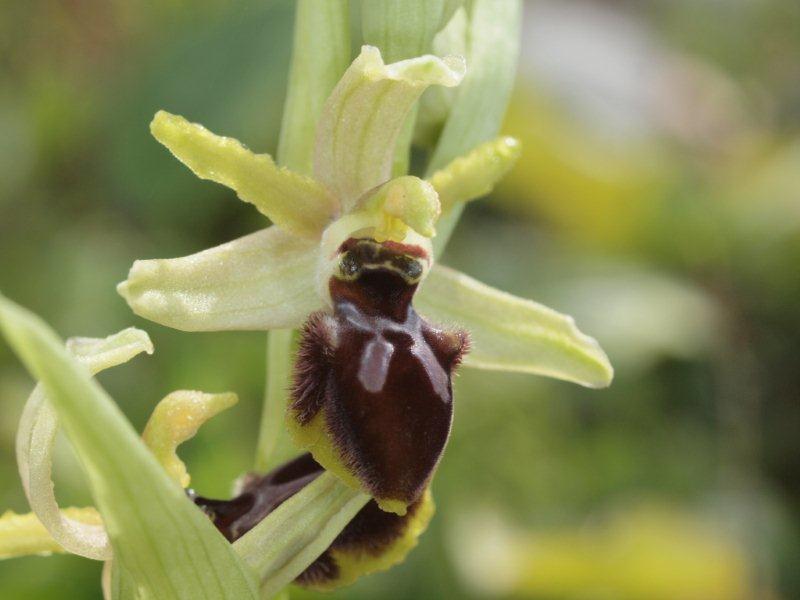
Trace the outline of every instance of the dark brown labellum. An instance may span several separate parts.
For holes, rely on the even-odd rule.
[[[351,484],[359,485],[377,499],[382,508],[402,514],[406,506],[418,500],[430,481],[449,436],[453,413],[451,377],[468,346],[468,335],[462,331],[450,331],[431,325],[417,314],[411,302],[423,271],[419,256],[400,245],[380,244],[372,240],[349,240],[342,246],[338,273],[328,282],[334,314],[313,313],[303,329],[288,420],[296,440],[313,454],[316,460]]]

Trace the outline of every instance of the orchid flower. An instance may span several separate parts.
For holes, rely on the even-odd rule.
[[[490,81],[492,53],[513,64],[516,37],[504,28],[519,21],[519,2],[471,2],[471,60],[481,77],[470,80],[464,57],[423,55],[386,64],[378,48],[365,44],[327,97],[300,98],[311,77],[291,81],[285,121],[297,132],[293,170],[176,115],[158,111],[151,124],[152,135],[198,176],[229,187],[271,221],[270,227],[183,258],[136,261],[118,290],[138,316],[184,331],[251,330],[301,332],[285,411],[286,427],[302,454],[266,473],[250,473],[240,480],[231,500],[208,499],[189,488],[189,474],[175,451],[207,419],[236,401],[232,394],[173,393],[159,404],[140,439],[90,374],[152,349],[144,333],[132,329],[107,339],[71,342],[66,351],[51,331],[34,316],[0,297],[0,328],[42,386],[34,391],[23,416],[18,447],[21,475],[34,515],[6,515],[0,522],[0,556],[65,550],[107,562],[104,587],[109,598],[171,597],[246,598],[271,597],[291,581],[317,589],[331,589],[403,560],[427,526],[434,512],[430,485],[449,437],[453,415],[453,376],[458,366],[545,375],[591,387],[608,386],[614,373],[603,350],[566,315],[491,287],[435,262],[464,204],[488,194],[513,165],[521,150],[517,141],[497,134],[504,91],[482,116],[479,89]],[[418,101],[428,87],[455,88],[463,83],[463,101],[452,108],[461,123],[472,117],[477,124],[463,139],[474,140],[463,154],[435,151],[428,177],[409,176],[405,158]],[[50,452],[60,419],[85,464],[98,508],[59,509],[52,492]],[[348,53],[346,2],[299,3],[293,70],[330,76],[330,70],[315,69],[313,53],[297,57],[298,48],[314,46],[315,35],[337,40],[338,55]],[[433,35],[459,10],[459,1],[427,3],[435,17],[410,10],[404,22],[414,45],[431,47]],[[395,30],[388,12],[375,4],[363,12],[372,32]],[[503,90],[511,87],[507,69],[501,72]],[[299,112],[306,101],[315,121]],[[442,139],[461,134],[454,126]]]
[[[540,305],[491,288],[463,274],[435,264],[432,241],[439,215],[489,192],[519,156],[519,145],[508,136],[486,143],[434,173],[428,181],[412,176],[391,177],[395,145],[407,114],[428,85],[457,86],[466,69],[462,58],[425,56],[384,65],[379,49],[365,45],[325,103],[317,128],[313,179],[277,166],[269,155],[252,153],[236,140],[218,136],[177,116],[159,111],[151,125],[151,133],[198,176],[226,185],[274,222],[270,228],[184,258],[136,261],[118,290],[138,315],[184,331],[305,327],[296,371],[294,400],[287,417],[295,442],[346,483],[375,497],[383,509],[403,514],[407,505],[421,498],[448,438],[452,416],[450,374],[463,355],[464,366],[542,374],[597,387],[606,385],[612,376],[608,360],[596,342],[576,329],[572,319]],[[365,406],[381,406],[365,414]],[[464,354],[469,336],[471,352]]]

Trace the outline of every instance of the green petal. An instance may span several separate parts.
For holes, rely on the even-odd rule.
[[[538,374],[574,382],[589,387],[605,387],[611,383],[613,370],[605,354],[596,341],[580,332],[571,318],[537,303],[517,297],[485,285],[461,273],[436,264],[415,298],[415,303],[421,314],[441,324],[457,324],[469,330],[473,347],[464,360],[464,365],[478,368]]]
[[[282,504],[255,527],[233,544],[234,549],[259,575],[261,582],[261,593],[263,598],[270,598],[299,576],[315,559],[325,551],[344,528],[370,499],[368,495],[356,491],[345,485],[333,475],[326,472]]]
[[[338,205],[334,198],[312,179],[277,166],[268,154],[254,154],[235,139],[215,135],[199,124],[190,123],[182,117],[159,110],[150,126],[152,134],[200,178],[216,182],[233,189],[242,200],[252,204],[274,223],[296,234],[313,238],[319,236],[324,227],[338,213]]]
[[[340,199],[345,212],[352,210],[363,193],[390,179],[396,142],[408,111],[427,87],[433,85],[455,86],[459,84],[465,71],[464,60],[459,57],[438,58],[430,55],[385,65],[377,48],[364,46],[359,56],[348,69],[326,103],[318,126],[314,165],[315,176]]]
[[[443,213],[447,212],[454,206],[489,194],[497,183],[504,177],[517,161],[521,150],[519,142],[511,137],[503,136],[490,142],[482,144],[466,155],[455,159],[444,168],[434,173],[430,180],[438,193]]]
[[[177,446],[193,437],[200,427],[209,419],[238,402],[238,396],[233,393],[210,394],[198,391],[179,390],[171,393],[161,400],[152,413],[142,434],[143,441],[156,457],[170,478],[186,489],[190,483],[190,478],[185,465],[176,453]]]
[[[362,35],[366,44],[377,47],[387,61],[394,62],[432,53],[432,41],[437,32],[444,26],[461,3],[460,0],[429,0],[421,3],[417,0],[372,0],[361,3],[362,27]],[[410,147],[416,119],[416,106],[409,111],[397,141],[392,172],[392,176],[407,174],[410,160]]]
[[[277,155],[280,164],[305,175],[311,175],[316,127],[325,102],[350,62],[349,7],[347,0],[299,0],[297,4],[291,66]]]
[[[35,377],[40,378],[88,475],[94,497],[111,537],[115,558],[130,573],[145,595],[163,598],[257,598],[252,575],[231,550],[230,546],[201,512],[196,509],[180,487],[170,480],[112,400],[97,383],[91,380],[86,369],[68,354],[55,334],[36,316],[0,296],[0,328],[11,345]]]
[[[274,226],[255,233],[190,256],[173,259],[140,260],[133,264],[128,279],[116,288],[137,315],[167,326],[187,331],[242,330],[261,330],[300,326],[310,312],[322,307],[315,291],[315,272],[317,264],[317,244],[300,239]]]
[[[91,559],[105,560],[111,557],[111,549],[107,534],[100,520],[75,519],[67,512],[60,510],[55,495],[52,477],[52,453],[59,426],[57,413],[47,398],[42,384],[37,386],[25,406],[18,431],[16,442],[17,461],[24,490],[33,511],[55,541],[68,551]],[[73,338],[67,341],[67,350],[81,362],[93,375],[105,369],[125,363],[141,352],[153,353],[153,346],[146,332],[133,328],[129,328],[106,338]]]

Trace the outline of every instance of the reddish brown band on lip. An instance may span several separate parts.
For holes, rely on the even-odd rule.
[[[380,243],[384,248],[396,254],[401,254],[425,260],[430,260],[429,253],[423,248],[417,245],[409,244],[405,244],[398,242],[388,240]],[[348,238],[339,247],[337,253],[340,254],[353,249],[359,242],[369,238]]]

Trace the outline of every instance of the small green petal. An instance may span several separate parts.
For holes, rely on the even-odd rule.
[[[60,510],[55,495],[52,473],[52,454],[59,427],[58,414],[47,398],[42,385],[37,385],[26,403],[17,433],[16,450],[19,471],[26,496],[34,513],[56,542],[69,552],[100,561],[111,557],[111,549],[107,534],[99,519],[95,522],[73,519],[68,512]],[[81,362],[93,375],[105,369],[125,363],[143,351],[152,354],[153,346],[146,332],[135,328],[129,328],[106,338],[72,338],[66,343],[67,350]]]
[[[351,489],[330,473],[324,473],[315,480],[282,504],[255,527],[233,544],[234,549],[258,574],[261,581],[260,590],[263,598],[270,598],[299,576],[316,558],[326,550],[345,527],[371,498],[367,495]]]
[[[424,90],[431,85],[455,86],[459,84],[465,72],[465,61],[459,57],[447,57],[443,59],[428,55],[385,65],[377,48],[364,45],[360,55],[348,69],[326,103],[318,126],[314,165],[315,177],[338,197],[345,212],[351,210],[363,193],[390,179],[397,140],[407,114]]]
[[[18,514],[9,511],[0,516],[0,560],[15,557],[33,555],[46,555],[66,552],[65,548],[55,540],[34,513]],[[64,518],[74,522],[89,526],[102,527],[102,520],[98,512],[93,508],[70,508],[61,511]]]
[[[242,200],[252,204],[274,223],[296,234],[308,237],[318,237],[326,225],[338,212],[338,205],[334,198],[312,179],[276,165],[268,154],[254,154],[235,139],[215,135],[199,124],[190,123],[182,117],[159,110],[150,126],[152,134],[200,178],[216,182],[233,189]]]
[[[135,261],[127,279],[116,288],[136,314],[161,324],[185,331],[262,330],[300,326],[310,312],[320,309],[322,303],[315,293],[315,273],[317,265],[317,244],[297,237],[274,226],[225,244],[182,258]]]
[[[0,330],[34,376],[40,378],[87,473],[93,495],[111,537],[115,558],[129,572],[147,598],[214,598],[235,600],[258,597],[251,571],[236,557],[227,542],[201,512],[197,510],[180,487],[168,478],[114,402],[97,383],[90,379],[87,369],[68,354],[55,334],[36,316],[0,296]]]
[[[470,332],[473,346],[463,361],[465,365],[477,368],[538,374],[574,382],[589,387],[607,387],[613,378],[613,370],[606,355],[595,340],[578,331],[572,318],[534,302],[520,298],[485,285],[461,273],[436,264],[414,299],[419,312],[435,322],[459,324]]]
[[[142,434],[143,441],[153,453],[169,476],[185,489],[190,483],[190,478],[185,465],[176,453],[177,446],[192,438],[206,421],[238,402],[238,396],[233,393],[210,394],[197,391],[180,390],[170,393],[155,408]]]
[[[466,155],[455,159],[444,168],[434,173],[430,180],[438,193],[443,213],[448,212],[454,205],[482,197],[490,193],[496,184],[504,177],[517,161],[521,150],[519,142],[511,137],[503,136],[490,142],[482,144]]]

